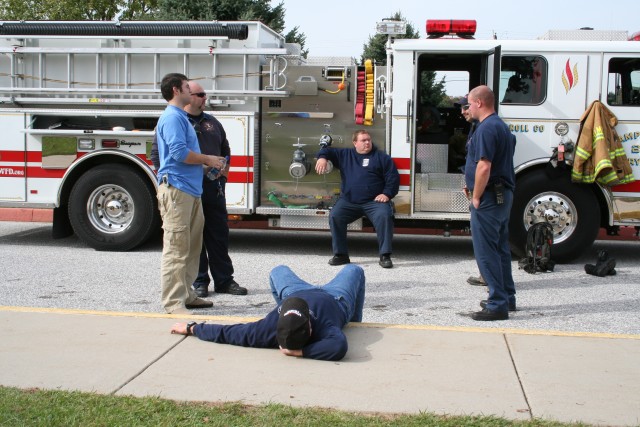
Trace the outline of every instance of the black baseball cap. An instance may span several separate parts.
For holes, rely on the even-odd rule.
[[[464,106],[469,104],[468,99],[468,94],[463,97],[456,103],[454,103],[454,105],[456,108],[460,108]]]
[[[306,301],[297,297],[289,297],[283,301],[280,307],[277,329],[277,340],[280,347],[285,349],[294,350],[302,349],[310,338],[309,308]]]

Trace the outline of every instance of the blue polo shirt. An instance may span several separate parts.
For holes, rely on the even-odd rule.
[[[465,170],[465,181],[468,189],[473,190],[475,186],[475,175],[478,162],[483,158],[491,162],[489,185],[502,181],[505,187],[513,190],[515,186],[515,176],[513,159],[516,143],[516,138],[509,130],[508,126],[494,113],[478,123],[473,134],[469,139]]]
[[[202,192],[203,167],[199,164],[190,164],[184,163],[189,151],[201,154],[196,134],[188,119],[186,111],[169,104],[159,119],[156,129],[160,167],[157,172],[158,182],[166,175],[169,185],[195,197],[200,197]]]

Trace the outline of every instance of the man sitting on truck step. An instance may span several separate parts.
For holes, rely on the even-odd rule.
[[[323,147],[317,155],[316,171],[319,175],[326,173],[328,161],[341,171],[341,196],[331,210],[329,219],[332,238],[333,257],[329,261],[330,265],[335,266],[350,263],[347,242],[347,225],[365,215],[373,225],[377,234],[380,258],[379,263],[382,268],[393,268],[391,259],[393,231],[393,206],[391,200],[399,192],[399,173],[391,157],[383,151],[377,149],[372,143],[370,134],[365,130],[359,130],[353,133],[353,148],[341,149]]]

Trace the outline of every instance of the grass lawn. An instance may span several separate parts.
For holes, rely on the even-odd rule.
[[[225,403],[219,404],[207,403],[179,402],[157,398],[146,398],[126,397],[89,393],[0,387],[0,426],[202,426],[350,426],[398,426],[402,427],[445,426],[568,426],[569,424],[557,423],[538,420],[523,422],[511,421],[495,417],[463,416],[440,416],[428,414],[407,415],[365,414],[349,413],[331,410],[310,408],[303,409],[277,404],[251,406],[240,403]]]

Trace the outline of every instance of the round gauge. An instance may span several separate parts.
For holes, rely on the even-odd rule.
[[[306,168],[304,164],[296,162],[290,164],[289,171],[290,174],[293,178],[298,179],[303,178],[306,174]]]
[[[560,136],[564,136],[568,133],[569,129],[569,127],[567,123],[563,122],[560,122],[556,124],[555,129],[556,134],[558,134]]]

